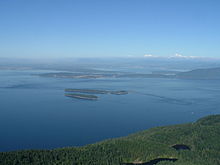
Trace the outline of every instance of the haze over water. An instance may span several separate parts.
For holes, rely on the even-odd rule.
[[[219,107],[220,107],[220,80],[191,80],[139,78],[121,78],[83,79],[75,79],[47,78],[34,75],[40,73],[47,73],[53,71],[35,70],[0,70],[0,106],[0,128],[1,132],[0,147],[0,151],[4,151],[22,149],[46,149],[70,146],[78,146],[87,144],[110,138],[123,136],[152,127],[166,125],[190,122],[207,115],[220,113]],[[64,96],[64,88],[82,88],[112,90],[125,90],[129,91],[129,95],[98,95],[100,100],[94,101],[90,101],[68,98]]]

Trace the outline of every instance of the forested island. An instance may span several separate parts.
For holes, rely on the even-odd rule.
[[[69,88],[64,90],[66,91],[64,92],[76,92],[83,93],[98,94],[108,94],[108,91],[106,90],[90,89],[77,89]]]
[[[65,94],[66,97],[77,98],[78,99],[91,100],[97,100],[98,98],[98,96],[92,95],[78,94],[72,93],[70,94]]]
[[[104,90],[94,89],[76,89],[68,88],[64,90],[66,91],[65,96],[68,97],[80,99],[91,100],[97,100],[98,98],[99,97],[93,94],[107,94],[120,95],[124,95],[128,94],[128,91],[121,90],[117,91]]]
[[[220,115],[212,115],[201,119],[196,122],[192,123],[154,128],[133,134],[126,137],[106,140],[101,142],[80,147],[72,147],[49,150],[30,150],[6,152],[0,152],[0,164],[3,165],[74,165],[130,165],[134,164],[151,165],[220,165]]]

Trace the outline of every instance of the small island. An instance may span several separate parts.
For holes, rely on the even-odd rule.
[[[110,94],[119,95],[124,95],[128,94],[128,91],[122,91],[124,90],[120,91],[110,91]]]
[[[65,92],[76,92],[83,93],[98,94],[108,94],[108,91],[104,90],[90,89],[72,89],[68,88],[70,89],[65,89]]]
[[[76,92],[81,93],[96,94],[109,94],[120,95],[124,95],[128,94],[128,91],[123,90],[115,91],[106,90],[92,89],[76,89],[69,88],[65,89],[65,92]]]
[[[91,100],[96,100],[99,98],[97,96],[93,95],[88,95],[82,94],[73,93],[69,94],[65,94],[66,97],[69,97],[78,99]]]
[[[98,98],[99,97],[93,94],[105,94],[120,95],[124,95],[128,94],[128,91],[123,90],[115,91],[106,90],[92,89],[76,89],[69,88],[65,89],[65,91],[66,92],[65,96],[68,97],[80,99],[91,100],[97,100]]]

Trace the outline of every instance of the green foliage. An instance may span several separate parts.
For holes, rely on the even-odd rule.
[[[0,165],[119,165],[123,163],[142,162],[147,162],[153,159],[160,158],[176,158],[179,160],[175,162],[160,162],[156,165],[220,165],[220,115],[214,115],[216,116],[211,116],[198,120],[198,122],[189,124],[161,127],[154,128],[134,134],[126,137],[108,140],[94,144],[92,144],[82,147],[77,147],[48,150],[30,150],[24,151],[4,152],[0,153]],[[184,144],[190,147],[192,150],[186,150],[176,151],[172,146],[176,144]]]

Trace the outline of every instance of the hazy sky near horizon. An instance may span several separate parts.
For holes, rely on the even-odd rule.
[[[220,1],[218,0],[116,0],[0,0],[0,57],[83,57],[141,57],[146,54],[150,54],[160,56],[170,56],[178,53],[187,56],[197,56],[220,57]]]

